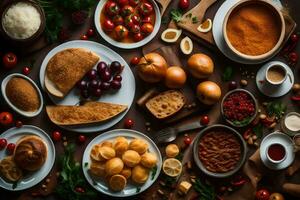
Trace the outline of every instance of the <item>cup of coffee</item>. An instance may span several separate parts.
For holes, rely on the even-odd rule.
[[[278,164],[282,162],[286,159],[286,150],[284,146],[278,143],[272,143],[274,144],[270,144],[266,151],[266,154],[269,161],[274,164]]]
[[[269,84],[274,85],[279,85],[283,83],[286,80],[287,76],[287,71],[285,67],[281,65],[277,64],[276,64],[268,67],[266,71],[266,79]]]

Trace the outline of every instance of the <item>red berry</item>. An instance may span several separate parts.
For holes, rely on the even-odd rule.
[[[86,141],[86,137],[83,135],[79,135],[78,138],[78,142],[80,143],[84,143]]]
[[[185,145],[187,145],[187,146],[191,144],[192,143],[192,139],[188,136],[185,136],[184,141]]]
[[[15,144],[14,143],[10,143],[6,146],[8,147],[6,148],[9,154],[13,154],[15,148]]]
[[[30,72],[30,68],[28,66],[24,66],[26,67],[23,67],[22,72],[24,75],[28,75]]]
[[[208,125],[210,120],[209,121],[209,117],[206,115],[205,115],[201,117],[200,123],[203,125]]]
[[[7,140],[5,138],[1,138],[0,141],[0,150],[4,149],[5,148],[7,144]]]
[[[299,57],[297,53],[295,52],[291,52],[289,55],[290,62],[291,60],[294,64],[295,63],[297,62]]]
[[[292,34],[290,38],[292,42],[298,42],[299,38],[300,37],[296,34]]]
[[[21,128],[23,125],[22,121],[18,121],[20,120],[16,121],[15,125],[17,128]]]
[[[75,190],[77,193],[84,193],[86,191],[81,187],[76,187]]]
[[[131,65],[137,65],[139,63],[140,59],[139,57],[133,57],[130,62]]]
[[[55,141],[60,141],[62,136],[61,137],[61,132],[57,131],[54,131],[52,134],[52,139]]]
[[[86,35],[81,35],[80,39],[83,40],[88,40],[88,36]]]
[[[86,34],[86,35],[90,37],[94,35],[94,30],[91,28],[89,28]]]
[[[129,129],[133,127],[134,123],[135,122],[131,119],[126,119],[124,123],[125,128]]]

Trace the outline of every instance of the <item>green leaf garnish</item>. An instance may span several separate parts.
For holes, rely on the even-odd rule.
[[[178,10],[174,9],[172,10],[171,10],[170,14],[172,19],[177,23],[179,23],[181,21],[182,17],[183,14],[181,10]]]
[[[222,80],[226,82],[231,80],[234,74],[233,69],[232,67],[228,66],[227,66],[224,71],[222,75]]]

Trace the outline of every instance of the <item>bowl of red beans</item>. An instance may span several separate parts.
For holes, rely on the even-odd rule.
[[[227,93],[223,98],[221,104],[221,111],[222,115],[227,122],[231,125],[235,127],[244,127],[250,124],[255,118],[257,114],[258,106],[256,99],[249,91],[242,89],[236,89]]]

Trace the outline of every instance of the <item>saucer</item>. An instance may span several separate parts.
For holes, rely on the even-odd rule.
[[[291,165],[294,160],[295,156],[293,142],[291,138],[285,134],[280,132],[275,132],[266,136],[261,143],[260,150],[260,156],[262,161],[265,166],[273,170],[281,170],[286,168]],[[286,159],[282,162],[278,164],[274,164],[270,162],[267,158],[266,154],[267,148],[270,145],[275,143],[278,143],[282,145],[286,148]]]
[[[262,66],[257,73],[256,78],[256,83],[258,88],[260,92],[266,96],[271,97],[280,97],[288,93],[292,87],[294,83],[294,76],[292,71],[289,66],[282,62],[278,61],[271,61],[273,62],[269,62]],[[272,86],[268,83],[267,83],[265,79],[265,75],[267,68],[271,65],[277,65],[275,64],[281,65],[285,67],[287,71],[287,77],[286,79],[281,85],[277,86]]]

